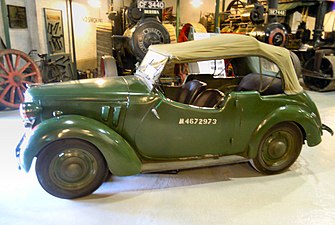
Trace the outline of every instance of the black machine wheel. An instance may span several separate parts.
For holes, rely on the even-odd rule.
[[[290,55],[295,71],[298,78],[302,77],[301,76],[302,71],[300,59],[299,58],[294,52],[290,51]]]
[[[300,129],[293,123],[280,123],[269,129],[267,133],[263,137],[259,145],[258,153],[256,157],[250,161],[252,166],[258,171],[265,174],[275,174],[284,171],[290,167],[296,160],[300,154],[303,142],[303,137]]]
[[[141,20],[135,30],[132,36],[131,40],[131,44],[132,50],[135,56],[140,60],[142,60],[147,52],[148,51],[148,47],[153,44],[163,44],[170,43],[170,37],[169,33],[166,29],[157,19],[153,18],[146,18],[142,20]]]
[[[287,38],[287,31],[284,25],[283,25],[279,23],[271,23],[266,26],[265,33],[265,38],[264,42],[269,44],[277,46],[281,46],[281,47],[285,46]]]
[[[137,3],[136,2],[132,2],[128,8],[127,11],[127,17],[130,23],[132,23],[134,25],[144,16],[144,12],[140,10],[137,6]]]
[[[326,78],[331,78],[333,75],[333,69],[331,64],[330,61],[323,57],[319,69],[314,69],[315,60],[314,56],[307,60],[304,65],[303,68],[309,71],[313,71],[317,70],[317,72],[322,73],[322,76],[318,77],[314,76],[304,76],[303,74],[303,80],[305,84],[309,89],[317,91],[321,91],[327,89],[327,87],[331,84],[332,80],[333,79],[328,79]]]
[[[66,139],[68,140],[57,141],[49,145],[39,153],[36,163],[36,172],[38,180],[42,187],[50,194],[60,198],[71,199],[88,195],[95,191],[103,182],[108,174],[108,171],[106,163],[100,152],[92,145],[84,141],[73,139]]]
[[[232,8],[235,9],[241,8],[245,8],[246,4],[246,3],[240,0],[232,0],[234,1],[230,2],[231,3],[227,6],[226,11],[230,11]]]

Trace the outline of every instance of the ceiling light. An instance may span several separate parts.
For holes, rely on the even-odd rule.
[[[192,6],[196,8],[200,7],[203,3],[202,0],[192,0],[191,2]]]
[[[99,0],[89,0],[87,1],[90,6],[96,8],[100,8],[101,6],[101,1]]]

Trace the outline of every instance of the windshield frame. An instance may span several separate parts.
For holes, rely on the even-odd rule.
[[[134,75],[137,76],[141,77],[145,82],[149,89],[152,90],[154,86],[154,85],[158,80],[169,58],[166,56],[162,54],[152,51],[149,50],[136,70]]]

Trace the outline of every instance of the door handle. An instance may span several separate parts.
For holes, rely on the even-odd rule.
[[[160,120],[160,118],[156,109],[157,108],[153,108],[151,111],[155,116],[156,118]]]

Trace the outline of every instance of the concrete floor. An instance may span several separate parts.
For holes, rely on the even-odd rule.
[[[46,193],[40,186],[37,180],[33,169],[27,174],[17,169],[14,151],[15,147],[23,132],[22,126],[18,111],[0,111],[0,129],[1,145],[0,168],[0,225],[39,224],[48,225],[55,224],[59,225],[76,224],[118,225],[127,224],[137,225],[166,224],[249,224],[261,225],[282,224],[306,225],[311,224],[324,225],[335,223],[335,138],[326,133],[323,137],[323,142],[316,147],[310,148],[304,145],[302,153],[295,164],[287,172],[273,176],[264,176],[257,173],[246,163],[182,171],[178,174],[145,174],[127,177],[113,177],[110,181],[105,183],[93,194],[88,197],[75,200],[64,200],[56,198]],[[335,129],[335,92],[322,93],[308,92],[317,104],[324,123]]]

